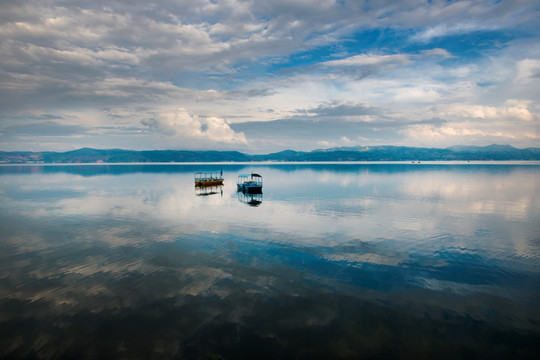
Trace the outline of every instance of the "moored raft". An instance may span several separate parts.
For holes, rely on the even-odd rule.
[[[223,185],[223,176],[222,171],[218,172],[201,172],[195,173],[194,179],[196,188],[197,187],[203,187]]]

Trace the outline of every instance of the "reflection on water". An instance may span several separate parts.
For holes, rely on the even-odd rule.
[[[253,193],[245,191],[239,190],[237,190],[237,192],[238,200],[243,203],[253,207],[258,207],[256,206],[262,205],[261,204],[263,200],[262,193]]]
[[[293,358],[297,359],[330,358],[537,358],[540,354],[540,225],[540,165],[333,164],[225,165],[204,165],[204,171],[223,171],[224,186],[194,190],[193,173],[201,170],[201,165],[44,166],[0,167],[0,358],[179,358],[188,359]],[[265,178],[264,204],[261,194],[245,194],[236,191],[236,176],[254,170]]]
[[[223,188],[222,184],[217,186],[195,186],[195,194],[198,196],[204,196],[220,194],[222,197],[223,195]]]

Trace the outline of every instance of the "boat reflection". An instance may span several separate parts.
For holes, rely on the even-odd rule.
[[[247,191],[238,190],[237,192],[238,200],[241,202],[253,207],[257,207],[261,204],[263,200],[262,193],[251,193]]]
[[[217,186],[196,186],[195,188],[195,192],[196,196],[205,196],[219,194],[223,197],[223,185],[219,185]]]

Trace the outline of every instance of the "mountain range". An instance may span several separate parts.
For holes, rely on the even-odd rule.
[[[365,146],[319,149],[308,152],[289,150],[262,155],[250,155],[235,151],[199,151],[177,150],[160,150],[140,151],[116,149],[103,149],[83,148],[76,150],[64,152],[0,152],[0,164],[61,163],[139,163],[162,162],[230,162],[295,161],[408,161],[493,160],[540,160],[540,148],[530,148],[520,149],[507,145],[494,145],[485,146],[454,146],[447,148],[428,148],[397,146]]]

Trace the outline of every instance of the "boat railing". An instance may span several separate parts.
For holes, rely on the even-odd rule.
[[[214,173],[206,173],[198,172],[200,173],[195,173],[195,181],[222,180],[223,180],[222,174],[218,172]]]
[[[250,183],[248,184],[262,185],[262,176],[258,174],[253,173],[251,174],[240,174],[238,177],[237,184],[245,184]]]

